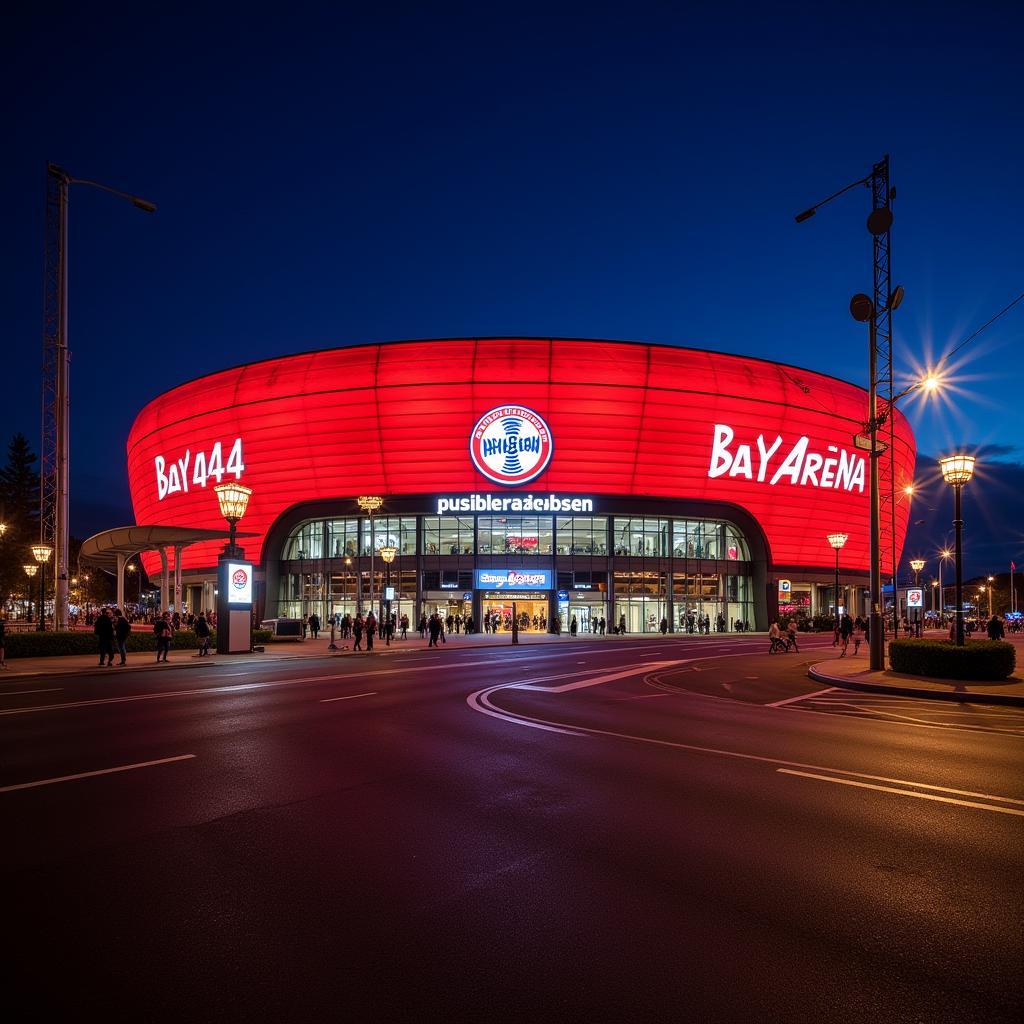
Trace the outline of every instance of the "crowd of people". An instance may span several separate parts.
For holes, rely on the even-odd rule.
[[[199,656],[208,656],[212,634],[216,627],[216,613],[212,611],[204,612],[183,614],[166,611],[141,619],[143,625],[150,627],[156,638],[156,662],[167,662],[175,634],[184,628],[196,633]],[[100,666],[113,667],[115,653],[119,658],[117,665],[122,666],[127,664],[127,641],[134,628],[132,622],[124,611],[118,607],[106,606],[98,610],[95,616],[90,615],[93,632],[97,639]]]

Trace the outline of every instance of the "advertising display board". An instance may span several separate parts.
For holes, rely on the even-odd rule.
[[[253,603],[253,563],[237,561],[228,561],[227,566],[227,579],[228,583],[227,598],[229,606],[235,607],[242,606],[251,607]]]
[[[923,607],[923,590],[916,588],[912,588],[907,590],[906,604],[908,609],[919,609]]]
[[[497,591],[504,589],[522,591],[538,591],[551,590],[553,583],[553,572],[548,569],[515,569],[475,569],[475,589]]]

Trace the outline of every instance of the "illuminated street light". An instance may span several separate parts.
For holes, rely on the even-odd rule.
[[[384,627],[385,631],[385,642],[388,647],[390,643],[391,601],[387,594],[390,584],[390,566],[398,553],[398,549],[392,545],[386,545],[381,547],[380,554],[386,566],[385,599],[385,612],[386,618]]]
[[[939,459],[939,463],[945,482],[954,487],[955,501],[954,516],[955,538],[955,570],[956,574],[955,593],[956,604],[955,613],[955,642],[957,646],[964,646],[963,596],[962,579],[962,533],[963,521],[961,517],[961,490],[972,477],[976,460],[973,456],[958,454]]]
[[[835,552],[834,600],[834,607],[836,622],[838,624],[840,615],[839,610],[839,555],[840,551],[847,541],[848,535],[844,533],[830,533],[826,539]]]
[[[218,484],[213,488],[217,496],[221,515],[226,519],[229,525],[230,533],[229,543],[224,552],[235,557],[241,557],[243,553],[236,545],[236,534],[237,524],[245,515],[250,498],[253,492],[251,488],[237,483]]]
[[[28,578],[27,592],[28,596],[28,618],[31,622],[32,614],[32,585],[31,581],[38,571],[39,566],[35,564],[24,564],[23,569]]]
[[[372,612],[374,606],[374,553],[375,555],[373,516],[383,505],[384,501],[383,496],[365,495],[357,497],[357,505],[369,516],[370,534],[370,596],[369,605]],[[357,608],[361,611],[362,603],[362,590],[360,577],[358,592]]]
[[[31,547],[33,555],[40,568],[39,611],[38,631],[45,631],[45,567],[53,552],[53,548],[45,543],[39,543]]]
[[[915,587],[920,589],[920,573],[926,564],[924,559],[917,558],[909,560],[910,565],[915,574]],[[921,624],[922,608],[918,608],[915,618],[917,636],[920,637],[922,631]]]

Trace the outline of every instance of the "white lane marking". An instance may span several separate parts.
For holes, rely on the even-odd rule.
[[[64,688],[53,688],[51,689],[38,689],[18,691],[12,691],[0,692],[0,697],[4,697],[16,695],[24,695],[42,693],[59,692],[63,692]]]
[[[313,682],[329,682],[357,678],[356,674],[348,672],[339,674],[282,679],[224,686],[202,687],[188,690],[168,691],[151,694],[142,694],[36,706],[0,710],[0,716],[5,716],[147,700],[154,700],[175,697],[239,692]],[[383,669],[365,675],[369,677],[435,670],[437,666],[429,665],[416,668]],[[490,660],[475,662],[461,662],[458,667],[492,664]]]
[[[786,705],[813,697],[828,693],[835,692],[839,689],[835,687],[829,687],[815,692],[786,699],[764,705],[767,707],[782,707]]]
[[[510,689],[538,691],[548,693],[562,693],[593,686],[639,674],[644,671],[662,669],[677,665],[684,664],[688,659],[683,660],[654,662],[642,667],[635,666],[622,670],[587,679],[552,687],[537,686],[533,681],[507,685]]]
[[[931,793],[924,793],[887,786],[876,785],[849,779],[842,779],[807,772],[778,768],[777,773],[829,782],[920,799],[940,802],[1016,816],[1024,816],[1024,810],[950,798]],[[994,797],[998,800],[1004,798]]]
[[[370,692],[325,699],[323,699],[319,702],[323,703],[332,702],[355,699],[361,697],[376,695],[377,691]]]
[[[663,691],[662,693],[646,694],[621,698],[617,698],[612,702],[619,702],[672,696],[674,695]]]
[[[467,696],[467,702],[473,709],[513,724],[583,737],[599,736],[694,752],[798,769],[804,769],[892,784],[936,791],[967,797],[974,797],[1024,806],[1024,800],[883,776],[826,766],[790,761],[785,759],[659,739],[582,726],[568,726],[548,720],[519,715],[499,709],[489,699],[491,694],[498,690],[512,688],[507,684],[500,684]]]
[[[851,703],[847,704],[836,703],[831,705],[826,709],[815,707],[800,708],[790,707],[784,709],[790,712],[801,712],[828,715],[845,707],[849,713],[844,717],[869,719],[874,715],[884,719],[884,724],[901,726],[907,728],[994,733],[1010,736],[1022,736],[1021,728],[1003,728],[992,725],[988,725],[952,722],[935,722],[878,710],[866,709],[859,705]]]
[[[195,758],[196,754],[188,754],[99,770],[69,775],[8,786],[0,788],[0,793],[5,793],[34,788],[59,783],[123,772],[130,770],[178,762]]]

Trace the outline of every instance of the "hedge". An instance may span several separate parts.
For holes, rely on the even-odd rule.
[[[98,639],[92,632],[43,632],[27,631],[6,634],[6,656],[10,658],[33,657],[48,657],[70,655],[93,655],[98,657]],[[156,638],[150,625],[141,623],[135,625],[126,642],[126,648],[129,653],[156,652]],[[180,630],[173,635],[171,650],[197,650],[198,639],[194,631]],[[259,629],[251,631],[252,644],[264,644],[270,641],[272,635],[270,630]],[[216,632],[210,638],[211,651],[216,649]]]
[[[890,663],[893,670],[918,675],[944,679],[969,680],[1002,680],[1013,673],[1016,663],[1015,649],[1012,643],[988,640],[967,641],[962,648],[947,640],[904,639],[891,641],[889,648]]]

